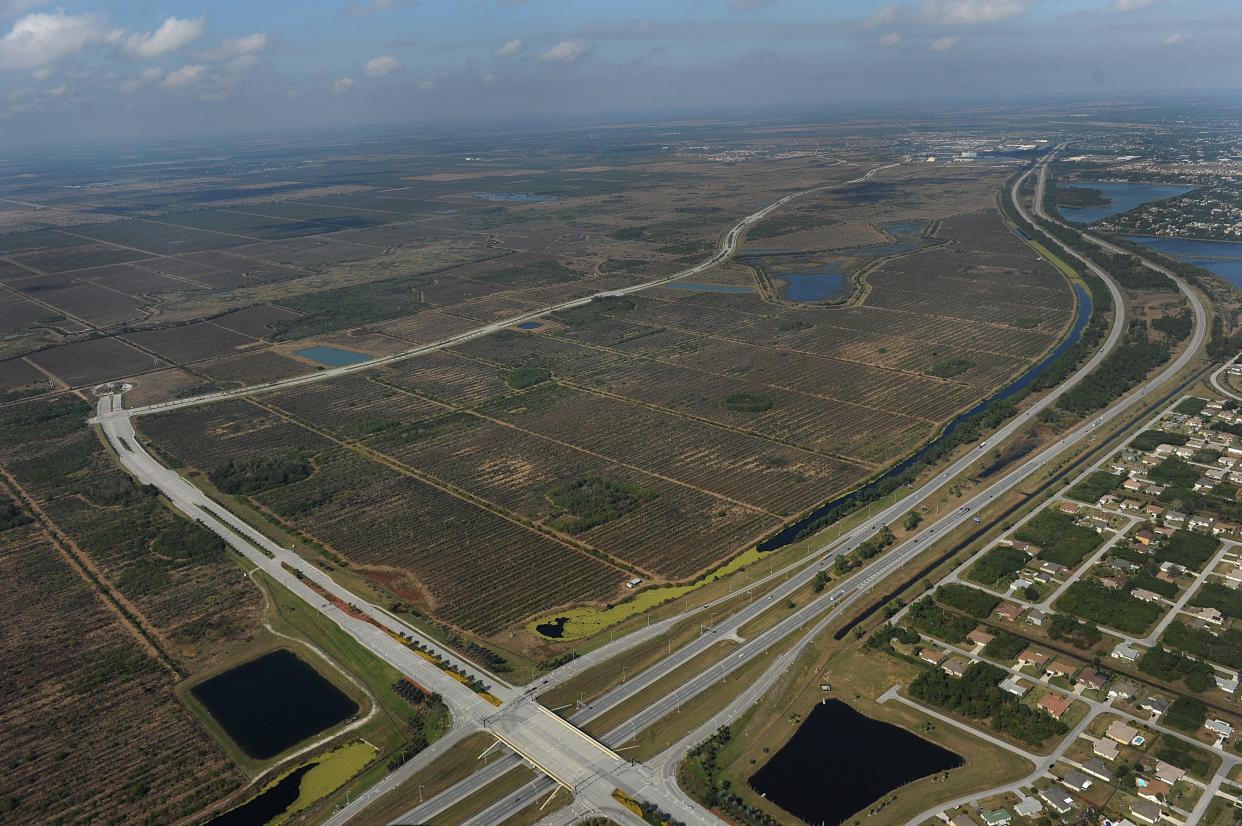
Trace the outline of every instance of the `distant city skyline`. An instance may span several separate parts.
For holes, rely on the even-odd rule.
[[[428,124],[454,119],[556,119],[657,111],[794,107],[815,108],[894,101],[1025,99],[1038,94],[1160,93],[1185,88],[1236,90],[1242,77],[1242,7],[1233,0],[944,0],[808,2],[804,0],[701,0],[613,3],[566,0],[304,0],[295,4],[190,0],[111,2],[0,0],[0,140],[9,146],[54,141],[393,123]]]

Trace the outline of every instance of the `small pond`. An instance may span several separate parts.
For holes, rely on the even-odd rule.
[[[1236,287],[1242,288],[1242,243],[1238,242],[1142,236],[1129,236],[1127,240],[1144,245],[1161,253],[1212,272]]]
[[[550,621],[536,626],[536,632],[545,637],[553,639],[559,639],[563,637],[565,625],[568,621],[568,617],[558,617]]]
[[[296,769],[273,786],[245,803],[208,821],[207,826],[263,826],[278,817],[298,799],[303,776],[318,764],[312,763]]]
[[[314,361],[327,366],[336,367],[351,365],[372,360],[372,356],[365,354],[327,346],[312,346],[296,351],[295,355]]]
[[[528,321],[517,324],[517,328],[523,330],[532,330],[540,328],[542,326],[542,322],[536,320],[534,321]]]
[[[796,302],[810,302],[834,300],[846,295],[851,285],[846,274],[834,272],[813,272],[811,273],[781,273],[773,275],[773,279],[784,284],[780,291],[783,298]]]
[[[295,744],[350,718],[358,712],[357,704],[303,660],[287,649],[279,649],[252,660],[194,686],[190,691],[224,730],[250,758],[261,760],[275,756]]]
[[[1060,207],[1059,210],[1066,219],[1077,223],[1088,224],[1129,211],[1149,202],[1177,196],[1191,191],[1193,187],[1153,184],[1134,182],[1107,182],[1080,181],[1072,183],[1065,182],[1058,185],[1067,188],[1099,189],[1110,202],[1107,206],[1079,207]]]
[[[830,700],[814,707],[787,744],[749,779],[752,787],[782,808],[809,823],[838,824],[894,790],[912,781],[965,764],[962,757],[897,726],[869,718],[842,701]]]

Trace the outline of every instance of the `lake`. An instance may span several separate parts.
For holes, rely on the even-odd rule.
[[[1146,246],[1159,252],[1214,273],[1236,287],[1242,288],[1242,243],[1237,242],[1157,237],[1151,236],[1127,236],[1128,240]]]
[[[830,700],[817,705],[786,744],[750,779],[750,785],[777,805],[809,823],[839,824],[904,784],[965,764],[962,757],[895,725],[869,718],[842,701]]]
[[[1066,219],[1077,223],[1090,224],[1108,217],[1126,212],[1147,203],[1181,195],[1191,191],[1194,187],[1162,185],[1134,182],[1107,182],[1079,181],[1072,183],[1062,183],[1058,185],[1067,188],[1085,188],[1101,190],[1111,204],[1105,206],[1072,208],[1062,207],[1058,209]]]
[[[828,272],[817,272],[815,273],[781,273],[773,275],[774,280],[783,281],[784,285],[780,290],[782,297],[793,302],[811,302],[833,300],[843,297],[848,293],[850,286],[849,278],[844,273]]]
[[[279,649],[252,660],[194,686],[191,692],[229,736],[251,758],[262,760],[279,754],[295,744],[350,718],[358,712],[357,704],[308,664],[288,649]]]
[[[336,367],[351,365],[372,360],[373,356],[361,353],[325,346],[312,346],[296,351],[295,355],[314,361],[327,366]]]

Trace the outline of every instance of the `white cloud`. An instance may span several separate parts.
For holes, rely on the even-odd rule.
[[[902,43],[902,39],[900,35],[894,32],[891,32],[879,38],[878,45],[883,48],[892,48],[898,46]]]
[[[342,77],[335,81],[333,88],[334,93],[339,94],[344,94],[351,90],[355,84],[355,82],[352,78],[346,77]]]
[[[161,87],[173,91],[182,92],[193,88],[200,84],[207,76],[207,67],[201,64],[189,64],[169,72],[160,83]]]
[[[1191,39],[1190,36],[1180,33],[1171,33],[1164,38],[1163,44],[1167,46],[1176,46],[1185,44]]]
[[[512,38],[500,46],[494,53],[495,58],[506,58],[518,55],[524,48],[524,42],[519,38]]]
[[[496,81],[497,77],[495,73],[489,71],[482,74],[479,78],[481,82],[486,83],[493,83]]]
[[[928,22],[945,25],[970,25],[997,21],[1022,14],[1026,10],[1027,0],[926,0],[922,8],[922,15]]]
[[[258,32],[226,40],[217,47],[202,54],[206,59],[223,59],[257,54],[270,46],[274,38],[269,33]]]
[[[343,11],[348,14],[365,16],[397,7],[414,7],[418,4],[418,0],[372,0],[368,2],[360,2],[356,0],[347,5]]]
[[[205,27],[205,19],[201,17],[194,19],[184,19],[169,16],[154,32],[132,33],[126,40],[125,51],[132,56],[147,59],[159,57],[184,47],[202,35]]]
[[[582,37],[562,41],[540,54],[540,60],[551,63],[572,64],[590,55],[594,47]]]
[[[883,6],[870,16],[863,24],[867,27],[876,27],[891,24],[897,19],[901,10],[896,5],[888,4]]]
[[[33,69],[51,65],[91,45],[117,43],[122,37],[124,32],[108,25],[104,16],[96,14],[71,15],[58,10],[52,13],[31,13],[17,20],[10,31],[0,39],[0,67],[14,69]]]
[[[943,52],[953,49],[959,43],[960,38],[956,36],[943,36],[933,41],[929,47],[932,51]]]
[[[364,67],[364,73],[369,77],[374,78],[378,78],[386,76],[401,68],[401,63],[393,56],[385,55],[373,59],[367,62]]]
[[[434,81],[428,80],[422,80],[417,85],[417,89],[421,92],[428,92],[433,89],[435,85]]]
[[[728,0],[727,5],[731,11],[740,12],[752,11],[767,7],[775,4],[776,0]]]
[[[1113,0],[1111,5],[1113,10],[1122,13],[1127,13],[1137,11],[1164,4],[1164,0]]]

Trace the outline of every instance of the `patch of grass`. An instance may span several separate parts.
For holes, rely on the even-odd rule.
[[[728,396],[724,402],[726,408],[732,411],[754,413],[767,411],[774,405],[771,397],[765,394],[754,392],[742,392]]]
[[[302,777],[297,799],[272,824],[279,824],[340,788],[370,763],[378,753],[374,747],[364,741],[353,741],[330,752],[318,759],[316,765]],[[290,772],[286,772],[270,783],[269,788]]]
[[[533,366],[526,366],[511,369],[506,376],[506,381],[510,387],[520,390],[540,384],[547,381],[551,378],[551,371],[546,368]]]
[[[558,618],[565,618],[559,640],[568,641],[586,638],[594,635],[606,628],[677,598],[761,560],[769,555],[752,548],[704,577],[690,584],[661,586],[647,589],[620,603],[602,608],[589,606],[577,607],[556,612],[555,615],[531,621],[527,625],[527,629],[540,637],[535,627]]]
[[[974,367],[975,363],[967,359],[961,358],[949,358],[935,362],[926,372],[927,375],[943,378],[951,378],[959,375]]]

